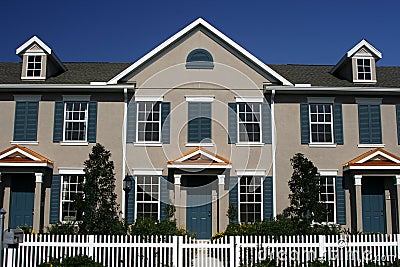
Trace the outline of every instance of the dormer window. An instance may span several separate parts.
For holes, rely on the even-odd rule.
[[[214,65],[213,62],[213,58],[212,56],[207,50],[203,49],[196,49],[192,51],[191,51],[187,57],[186,62],[186,68],[189,69],[213,69]]]
[[[27,56],[27,62],[26,73],[26,77],[31,78],[37,78],[41,77],[42,69],[42,56],[38,55],[29,55],[31,56]]]
[[[364,59],[358,58],[356,59],[357,67],[357,79],[361,81],[371,81],[372,79],[372,74],[371,59]]]

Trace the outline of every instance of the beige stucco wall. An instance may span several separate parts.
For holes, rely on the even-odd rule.
[[[338,170],[338,176],[343,176],[343,164],[368,151],[373,149],[372,147],[368,148],[359,148],[358,113],[358,106],[355,101],[356,96],[336,96],[335,103],[342,103],[343,121],[344,145],[338,145],[332,148],[324,147],[311,147],[308,145],[301,145],[300,118],[300,103],[307,103],[307,96],[303,95],[295,95],[291,96],[283,95],[277,95],[275,105],[275,125],[277,134],[276,161],[277,201],[277,211],[279,215],[289,204],[288,196],[289,194],[288,182],[292,174],[292,168],[290,164],[290,159],[295,154],[300,152],[313,162],[318,169],[323,170]],[[396,114],[394,103],[398,100],[392,97],[385,97],[381,106],[382,138],[384,145],[384,149],[396,155],[400,155],[400,149],[397,143]],[[350,194],[346,189],[346,206],[347,226],[350,227],[351,220],[350,203]]]

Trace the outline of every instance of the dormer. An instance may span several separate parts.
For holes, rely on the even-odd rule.
[[[16,49],[16,54],[21,57],[23,62],[22,66],[21,77],[22,80],[35,80],[40,81],[59,74],[66,71],[65,67],[56,55],[53,50],[49,47],[42,41],[36,36],[33,37]]]
[[[331,73],[339,78],[347,80],[354,83],[361,83],[365,84],[377,82],[376,67],[376,62],[382,58],[382,54],[374,47],[367,41],[363,39],[343,56],[343,57],[335,66],[332,70]]]

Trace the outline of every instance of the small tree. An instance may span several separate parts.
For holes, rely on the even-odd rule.
[[[127,233],[123,223],[119,221],[119,206],[116,201],[117,197],[115,190],[114,162],[110,160],[111,154],[105,147],[100,144],[96,144],[89,155],[89,159],[84,162],[85,182],[83,186],[83,195],[78,197],[76,204],[78,212],[81,215],[79,229],[79,233],[84,234],[122,234]]]
[[[319,202],[319,195],[320,191],[319,180],[317,169],[311,161],[306,158],[303,154],[297,152],[290,161],[293,168],[293,173],[290,181],[288,182],[291,193],[289,196],[290,202],[290,206],[283,212],[288,214],[293,218],[308,224],[312,222],[320,222],[324,220],[326,212],[325,206]]]

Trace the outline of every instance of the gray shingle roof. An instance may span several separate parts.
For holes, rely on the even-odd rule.
[[[48,78],[44,81],[27,81],[21,80],[22,63],[0,63],[0,84],[33,84],[31,83],[39,84],[41,83],[46,84],[88,84],[91,82],[104,82],[108,81],[126,68],[132,64],[130,63],[64,63],[67,71],[57,76]]]
[[[353,83],[333,76],[330,72],[334,66],[328,65],[277,65],[269,64],[270,67],[294,84],[311,84],[312,86],[335,87],[400,87],[400,66],[390,67],[377,67],[377,83],[373,84],[363,84]]]

